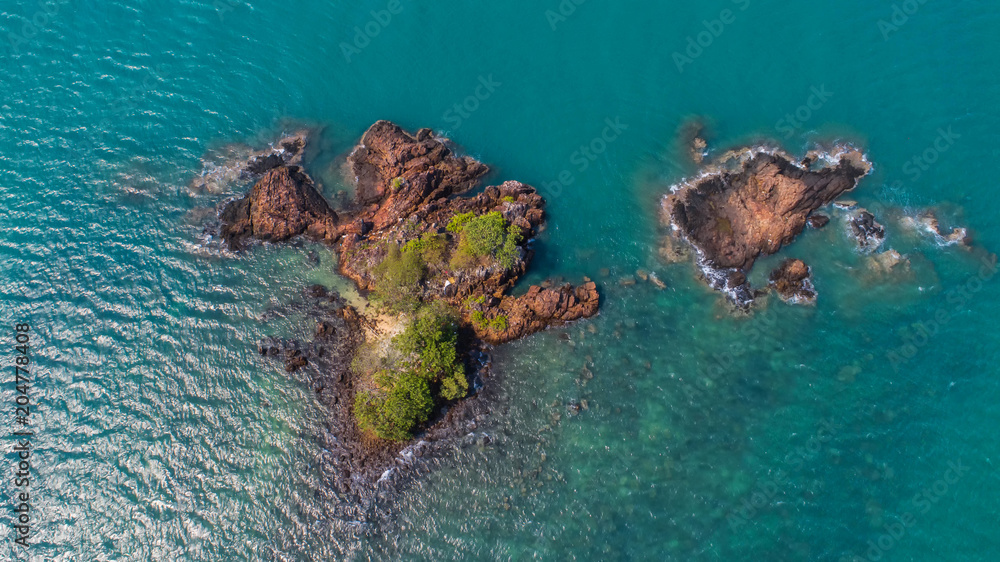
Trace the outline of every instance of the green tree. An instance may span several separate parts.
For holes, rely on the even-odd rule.
[[[416,309],[419,304],[420,286],[426,274],[426,264],[420,252],[413,249],[402,251],[395,245],[390,245],[385,259],[372,270],[375,283],[373,299],[392,310],[402,312],[410,312]]]

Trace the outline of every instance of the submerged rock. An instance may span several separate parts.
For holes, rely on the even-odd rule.
[[[271,146],[262,150],[256,150],[247,145],[238,143],[228,145],[203,156],[202,172],[191,180],[189,187],[192,191],[202,191],[212,193],[226,192],[237,183],[255,180],[268,171],[282,165],[289,166],[301,166],[305,146],[310,134],[308,130],[300,130],[279,140]]]
[[[784,301],[796,304],[811,304],[815,302],[817,295],[811,279],[811,270],[803,261],[796,259],[787,259],[781,263],[779,267],[772,271],[769,277],[769,284]]]
[[[897,272],[908,272],[910,265],[909,259],[904,256],[895,250],[891,249],[886,251],[876,254],[868,258],[868,264],[870,269],[874,272],[881,275],[886,275]]]
[[[929,210],[921,213],[915,217],[904,217],[903,221],[904,225],[927,232],[935,238],[938,244],[943,246],[956,245],[961,245],[967,247],[971,247],[973,241],[966,228],[958,227],[954,227],[950,232],[946,234],[942,231],[938,218],[933,210]]]
[[[796,238],[804,229],[810,214],[855,187],[872,168],[860,151],[849,147],[839,147],[830,164],[817,170],[814,164],[808,169],[783,152],[760,149],[730,152],[727,157],[738,160],[736,168],[724,161],[696,179],[678,186],[662,200],[662,217],[680,237],[696,248],[699,263],[708,281],[713,287],[726,293],[733,302],[747,307],[755,295],[744,278],[758,257],[773,254]]]
[[[678,134],[680,144],[686,148],[688,157],[693,162],[697,164],[701,164],[706,156],[708,143],[705,139],[706,134],[706,124],[702,119],[697,117],[688,120],[683,123],[680,128]]]
[[[818,213],[813,213],[808,217],[807,222],[809,226],[815,229],[820,229],[826,226],[830,222],[830,218],[826,215]]]

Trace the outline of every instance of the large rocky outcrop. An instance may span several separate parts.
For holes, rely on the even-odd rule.
[[[384,226],[391,216],[405,216],[428,200],[440,199],[469,189],[488,172],[488,167],[467,156],[455,156],[443,141],[434,138],[430,129],[421,129],[414,137],[389,121],[377,121],[364,135],[348,160],[357,185],[356,196],[359,205],[377,205],[382,212],[375,217],[376,223]]]
[[[470,197],[462,197],[489,169],[471,158],[458,156],[425,128],[412,136],[390,122],[381,121],[369,128],[348,159],[358,182],[355,203],[338,214],[332,211],[303,172],[266,155],[254,165],[264,174],[244,198],[229,203],[221,214],[223,239],[236,250],[249,237],[277,242],[301,234],[328,242],[339,255],[339,272],[354,281],[362,292],[376,289],[380,279],[377,269],[393,247],[400,248],[410,242],[434,239],[440,255],[425,261],[416,297],[422,302],[445,301],[461,317],[460,348],[468,370],[483,376],[489,364],[483,344],[500,344],[547,328],[596,315],[600,299],[595,283],[554,288],[530,287],[523,296],[507,294],[526,270],[533,254],[529,243],[544,224],[544,200],[533,187],[511,180]],[[316,316],[315,339],[310,343],[272,339],[263,340],[257,349],[263,355],[283,361],[285,369],[296,377],[308,373],[319,396],[330,409],[330,435],[323,447],[330,453],[332,484],[340,493],[354,495],[367,503],[417,457],[449,448],[452,439],[470,434],[486,410],[487,400],[461,400],[442,409],[439,417],[428,422],[417,444],[382,441],[362,433],[354,419],[353,401],[362,377],[351,369],[351,357],[369,336],[375,345],[379,337],[368,330],[377,324],[323,289],[315,286],[306,293]],[[489,254],[455,262],[461,235],[446,228],[455,215],[469,213],[478,217],[495,212],[502,215],[506,237],[520,242],[503,263]]]
[[[340,237],[340,273],[350,278],[363,290],[375,289],[374,269],[386,256],[389,245],[399,246],[428,234],[435,234],[446,238],[449,254],[455,251],[459,237],[445,229],[455,214],[499,212],[506,221],[519,229],[522,241],[518,258],[509,267],[487,260],[471,267],[453,268],[447,263],[429,264],[420,295],[423,301],[445,300],[454,306],[479,338],[490,343],[501,343],[514,340],[545,328],[596,314],[599,300],[595,286],[544,291],[539,287],[530,287],[527,295],[516,299],[505,295],[525,272],[533,255],[528,242],[544,224],[544,200],[533,187],[514,181],[488,187],[474,197],[455,197],[471,188],[489,169],[469,157],[457,157],[425,128],[411,136],[393,123],[379,121],[367,131],[348,160],[357,178],[356,210],[342,218],[338,233]],[[547,314],[535,298],[550,302],[557,295],[561,306]],[[500,330],[501,323],[488,323],[499,316],[506,316],[508,328]],[[472,321],[475,312],[481,313],[479,322]]]
[[[434,138],[429,129],[422,129],[412,136],[390,121],[378,121],[364,135],[347,160],[358,181],[354,207],[337,215],[315,189],[311,180],[299,167],[287,166],[273,158],[253,162],[264,174],[245,197],[231,202],[220,213],[222,238],[232,249],[239,249],[248,237],[277,243],[302,234],[334,244],[339,254],[339,272],[354,281],[363,292],[375,289],[375,268],[384,260],[391,245],[400,246],[429,234],[444,238],[448,254],[455,252],[459,237],[445,228],[456,214],[471,213],[478,216],[497,211],[519,232],[521,241],[514,263],[502,265],[494,260],[482,260],[467,267],[454,268],[446,261],[430,264],[421,285],[421,301],[445,300],[456,307],[481,338],[492,343],[511,341],[547,327],[596,314],[598,299],[594,285],[550,291],[533,286],[523,298],[504,296],[525,272],[533,254],[528,243],[544,223],[544,200],[533,187],[512,180],[489,188],[473,197],[457,197],[474,186],[489,168],[469,157],[455,155],[442,140]],[[489,318],[507,315],[509,328],[500,331],[471,321],[474,310],[466,305],[472,298],[490,304],[479,312]],[[553,302],[559,305],[548,311]]]
[[[600,297],[595,283],[588,282],[577,287],[567,284],[555,289],[532,286],[522,297],[506,296],[501,299],[494,316],[503,315],[508,319],[506,328],[499,329],[488,326],[478,329],[479,336],[490,343],[497,343],[514,340],[539,331],[553,325],[559,325],[595,315],[598,311]]]
[[[729,152],[729,160],[717,164],[693,181],[680,185],[662,200],[662,215],[676,236],[687,241],[699,252],[699,263],[713,287],[725,291],[736,304],[747,305],[754,294],[746,282],[746,275],[758,257],[773,254],[796,238],[804,229],[812,212],[832,202],[843,193],[854,188],[872,168],[858,150],[842,147],[831,164],[816,170],[812,169],[817,157],[812,155],[800,163],[778,151],[754,150]]]
[[[305,235],[317,239],[332,241],[337,233],[338,216],[314,187],[312,181],[300,168],[280,165],[266,172],[247,195],[226,205],[219,217],[222,223],[221,235],[230,249],[239,249],[248,237],[273,242],[280,242],[299,235]]]

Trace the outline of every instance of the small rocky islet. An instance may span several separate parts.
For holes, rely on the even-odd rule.
[[[754,288],[747,278],[758,258],[774,255],[809,228],[822,229],[831,222],[829,214],[821,211],[828,207],[844,212],[846,231],[855,240],[858,251],[870,255],[872,266],[887,271],[906,266],[906,257],[891,249],[879,252],[886,238],[886,229],[871,212],[841,197],[855,188],[874,169],[865,154],[851,145],[838,144],[828,151],[815,150],[798,159],[779,149],[766,146],[752,146],[728,151],[702,169],[700,175],[673,186],[660,202],[661,224],[670,231],[663,237],[659,253],[664,261],[675,262],[687,260],[692,254],[703,278],[712,288],[722,292],[737,309],[747,311],[767,290]],[[769,274],[768,285],[782,300],[794,304],[814,304],[817,298],[810,267],[803,260],[788,258]],[[933,234],[940,245],[971,245],[971,239],[963,227],[944,234],[933,211],[928,211],[915,218],[907,217],[911,226]],[[706,142],[697,136],[691,146],[694,162],[701,165]]]
[[[351,280],[375,306],[376,314],[363,312],[323,286],[306,287],[302,297],[316,322],[314,340],[308,343],[269,337],[258,345],[259,354],[283,361],[289,373],[308,366],[316,392],[330,411],[328,435],[320,437],[330,465],[331,486],[339,493],[369,500],[401,471],[392,470],[472,432],[489,409],[480,387],[489,370],[489,346],[509,342],[548,328],[597,315],[600,299],[596,284],[588,280],[579,285],[543,283],[515,297],[510,291],[527,270],[533,255],[531,242],[545,224],[544,199],[529,185],[511,180],[464,197],[490,170],[472,157],[458,155],[428,128],[411,134],[389,121],[379,121],[367,130],[345,162],[355,185],[354,200],[334,209],[299,164],[306,135],[281,140],[275,149],[250,156],[237,176],[254,184],[247,194],[224,203],[214,231],[231,251],[244,251],[259,242],[281,243],[300,236],[331,245],[338,257],[338,273]]]

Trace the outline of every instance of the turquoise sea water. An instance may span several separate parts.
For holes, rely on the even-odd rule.
[[[13,363],[13,323],[29,321],[34,329],[32,547],[17,548],[8,519],[16,490],[14,440],[6,438],[0,478],[5,520],[0,559],[43,560],[996,560],[1000,555],[999,405],[996,278],[978,279],[981,256],[1000,247],[997,190],[1000,14],[992,2],[824,2],[800,4],[762,0],[679,2],[456,2],[117,2],[8,0],[0,11],[0,232],[5,366]],[[362,525],[343,513],[318,467],[324,413],[305,381],[256,356],[255,343],[263,335],[306,336],[307,324],[267,310],[290,302],[305,283],[334,283],[331,254],[319,247],[320,266],[307,260],[309,248],[262,247],[240,257],[221,253],[200,235],[217,202],[247,186],[233,185],[224,193],[191,192],[187,182],[203,170],[203,156],[235,141],[260,146],[299,126],[323,127],[310,170],[330,195],[341,188],[337,165],[362,132],[376,119],[436,128],[493,168],[492,180],[515,179],[547,188],[549,218],[529,280],[593,277],[606,297],[600,317],[495,350],[503,403],[480,431],[493,436],[491,445],[460,447],[387,509],[389,522]],[[657,262],[657,202],[669,185],[696,171],[682,160],[676,132],[692,115],[706,118],[714,150],[773,137],[794,153],[840,138],[864,147],[877,168],[851,197],[875,212],[890,230],[886,244],[911,257],[911,277],[879,280],[851,248],[838,219],[759,265],[755,278],[782,256],[802,257],[812,264],[820,297],[815,308],[771,303],[750,318],[733,318],[686,266]],[[936,206],[944,223],[970,227],[978,249],[943,247],[902,227],[899,218]],[[13,368],[4,366],[2,393],[4,436],[15,430]],[[618,283],[639,268],[656,271],[669,289]],[[606,148],[597,142],[609,120],[624,126]],[[704,46],[678,68],[677,58],[701,32]],[[588,408],[573,416],[565,405],[584,400]],[[594,143],[593,161],[577,151]]]

